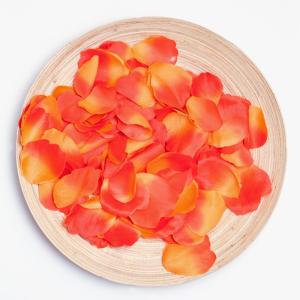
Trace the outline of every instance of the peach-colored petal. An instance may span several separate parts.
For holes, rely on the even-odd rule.
[[[65,167],[66,162],[66,158],[65,154],[61,151],[58,145],[50,144],[45,140],[37,140],[39,141],[28,142],[23,148],[20,155],[20,167],[22,171],[23,176],[31,183],[38,184],[58,178],[62,173]]]
[[[213,131],[219,129],[222,124],[222,120],[217,107],[213,101],[193,96],[188,99],[186,106],[190,117],[195,123],[195,124],[205,131]]]
[[[195,209],[189,212],[186,216],[186,225],[195,233],[200,236],[204,236],[205,235],[218,224],[226,208],[223,198],[218,192],[212,191],[207,191],[199,190],[199,195],[197,200]]]
[[[212,157],[205,159],[198,161],[198,167],[197,174],[195,178],[198,184],[200,189],[208,190],[217,191],[224,196],[229,197],[236,197],[239,195],[240,189],[238,181],[236,177],[230,168],[225,162],[217,158]]]
[[[107,50],[117,55],[125,61],[126,61],[133,58],[133,56],[131,48],[127,43],[120,41],[106,41],[100,45],[99,48],[105,50]]]
[[[176,201],[176,194],[172,190],[170,186],[166,180],[158,176],[153,174],[143,173],[138,173],[136,176],[137,182],[143,184],[148,190],[150,195],[150,199],[148,207],[146,209],[136,210],[130,217],[133,223],[147,228],[156,228],[161,218],[170,214],[175,207]]]
[[[152,65],[153,63],[160,62],[175,64],[177,60],[178,52],[175,41],[167,38],[163,36],[157,36],[151,36],[139,42],[132,47],[134,57],[140,62],[146,65]]]
[[[192,82],[192,78],[190,74],[183,69],[177,66],[171,64],[163,63],[155,63],[149,67],[150,82],[155,98],[162,104],[177,108],[182,108],[185,104],[190,95],[190,90]]]
[[[61,94],[67,91],[73,91],[73,87],[72,86],[60,85],[54,88],[52,92],[52,96],[53,96],[57,99]]]
[[[248,136],[249,125],[248,124],[249,116],[248,118],[249,102],[245,99],[240,97],[228,95],[223,95],[220,99],[218,106],[219,111],[223,122],[222,126],[217,130],[211,133],[209,140],[209,144],[216,147],[224,147],[233,145],[238,143]]]
[[[195,96],[200,97],[204,99],[208,99],[218,104],[218,103],[223,91],[223,87],[222,83],[218,77],[208,72],[204,72],[206,73],[201,73],[193,78],[193,82],[191,92],[193,96]]]
[[[150,128],[148,127],[146,128],[142,126],[134,124],[129,125],[119,121],[117,124],[117,128],[125,135],[129,138],[133,140],[140,141],[144,141],[150,139],[152,136],[152,131],[153,133],[151,126]]]
[[[211,267],[214,263],[216,259],[216,255],[210,249],[210,244],[206,236],[204,240],[201,244],[193,246],[188,246],[173,244],[167,244],[165,247],[163,252],[162,263],[166,270],[179,275],[192,276],[200,275],[207,272]]]
[[[75,75],[73,82],[74,88],[77,94],[81,96],[82,97],[86,97],[90,92],[93,86],[96,79],[97,71],[98,73],[99,57],[95,55],[88,60],[82,64]]]
[[[132,200],[135,195],[136,191],[136,174],[132,162],[126,162],[113,176],[109,178],[109,190],[113,197],[117,200],[123,203],[126,203]]]
[[[117,105],[116,92],[113,88],[104,86],[106,85],[101,84],[97,84],[92,90],[90,94],[85,98],[79,101],[78,105],[88,111],[89,113],[94,114],[104,114],[109,112],[115,109]]]
[[[54,203],[58,208],[62,208],[70,205],[79,199],[90,194],[94,192],[97,187],[100,174],[100,171],[91,167],[86,167],[82,168],[73,170],[71,174],[66,175],[63,177],[55,184],[53,192]]]
[[[267,128],[263,112],[261,108],[251,105],[250,104],[249,111],[249,134],[246,138],[244,142],[247,148],[256,148],[260,147],[265,144],[268,134]]]
[[[167,136],[166,149],[167,151],[176,152],[192,156],[196,155],[195,154],[207,140],[207,134],[200,129],[195,127],[186,115],[176,112],[171,112],[164,118],[162,122],[165,126],[167,130]]]
[[[241,143],[240,143],[238,147],[233,151],[230,153],[223,153],[222,151],[221,155],[222,159],[223,159],[231,163],[237,167],[244,167],[249,166],[253,163],[253,159],[249,150]]]
[[[57,208],[54,203],[53,196],[53,188],[57,180],[51,180],[53,181],[48,181],[44,183],[38,185],[39,199],[43,206],[48,209],[51,210],[57,210]]]
[[[183,226],[180,230],[174,233],[173,234],[172,236],[175,242],[181,245],[190,246],[192,246],[200,244],[203,242],[205,237],[197,234],[191,230],[189,226]]]
[[[112,162],[116,164],[122,163],[125,159],[127,155],[126,154],[125,150],[127,143],[127,139],[124,135],[118,134],[110,141],[108,148],[108,157],[110,160]]]

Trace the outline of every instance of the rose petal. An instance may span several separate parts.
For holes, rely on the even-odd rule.
[[[127,143],[127,139],[124,135],[118,134],[110,141],[108,149],[108,157],[111,161],[112,162],[116,164],[122,163],[125,159],[127,155],[126,154],[125,150]]]
[[[175,242],[181,245],[190,246],[192,246],[200,244],[203,242],[205,237],[197,234],[192,231],[188,226],[185,226],[178,231],[174,233],[173,234],[172,236]]]
[[[149,200],[149,193],[147,189],[141,184],[137,181],[136,188],[136,192],[134,198],[130,201],[126,203],[123,203],[113,198],[109,190],[108,185],[108,179],[104,179],[102,186],[101,193],[101,197],[100,199],[102,207],[107,211],[117,216],[126,217],[131,215],[138,209],[144,209],[148,206]]]
[[[201,73],[197,76],[193,78],[193,82],[191,92],[193,96],[201,97],[201,98],[210,100],[218,104],[218,103],[223,91],[223,86],[221,80],[216,76],[208,72],[204,72],[206,73]]]
[[[157,62],[162,62],[175,64],[177,60],[178,52],[175,41],[167,38],[163,36],[151,36],[135,44],[132,48],[134,57],[139,61],[144,64],[149,66]]]
[[[170,214],[173,210],[175,206],[176,202],[176,194],[172,190],[170,186],[166,180],[158,176],[153,174],[143,173],[138,173],[136,176],[137,182],[144,185],[147,188],[150,195],[150,199],[148,207],[145,209],[141,209],[134,212],[130,217],[133,223],[147,228],[156,228],[161,218]]]
[[[127,162],[118,170],[116,174],[109,178],[109,190],[112,196],[117,200],[123,203],[126,203],[132,200],[135,195],[136,189],[136,174],[132,162]]]
[[[264,116],[263,111],[258,107],[251,105],[250,104],[249,111],[249,134],[246,138],[244,142],[245,146],[249,148],[256,148],[260,147],[265,144],[265,143],[267,139],[268,133]]]
[[[186,101],[190,95],[190,90],[192,82],[192,78],[190,74],[183,69],[177,66],[171,64],[163,63],[155,63],[149,67],[150,81],[154,96],[161,104],[166,105],[177,108],[181,108],[185,106]]]
[[[93,86],[96,79],[97,71],[98,73],[99,57],[95,55],[88,60],[83,63],[79,68],[74,78],[73,83],[76,93],[82,97],[87,97],[87,96],[90,92]]]
[[[51,144],[45,140],[37,140],[39,141],[28,142],[23,148],[20,155],[20,167],[22,171],[23,176],[31,183],[38,184],[58,178],[62,173],[65,167],[66,161],[66,156],[60,149],[57,145]]]
[[[66,175],[63,177],[55,184],[53,192],[53,196],[56,207],[61,208],[68,206],[75,202],[77,200],[94,192],[97,187],[100,174],[100,171],[91,167],[83,167],[85,168],[76,169],[71,172],[71,174]]]
[[[140,234],[135,228],[127,223],[126,223],[119,220],[104,234],[104,239],[108,241],[110,245],[114,247],[129,246],[133,245],[139,238]]]
[[[218,192],[212,191],[207,191],[199,190],[198,197],[195,209],[189,212],[186,216],[186,225],[195,233],[200,236],[204,236],[205,235],[218,224],[226,208],[223,198]]]
[[[120,41],[106,41],[100,45],[99,48],[105,50],[107,50],[116,54],[120,57],[125,61],[126,61],[132,58],[133,56],[132,51],[130,46],[124,42]]]
[[[236,148],[233,152],[229,153],[221,153],[221,158],[231,163],[237,167],[244,167],[249,166],[253,163],[253,159],[250,152],[243,144],[239,144],[238,148]]]
[[[211,157],[206,159],[200,160],[198,163],[198,170],[197,174],[195,178],[198,184],[200,189],[217,191],[221,194],[227,197],[236,197],[239,195],[240,189],[238,181],[236,177],[230,168],[225,162],[217,158]]]
[[[39,199],[43,206],[48,209],[51,210],[57,210],[57,208],[54,203],[53,196],[53,188],[56,182],[56,180],[52,180],[54,181],[49,181],[38,185]]]
[[[177,152],[188,155],[194,156],[195,154],[207,140],[207,133],[203,132],[198,128],[196,128],[186,116],[180,113],[176,112],[171,112],[162,121],[165,126],[167,130],[167,135],[166,150],[173,152]]]
[[[193,96],[188,99],[186,106],[190,117],[195,123],[195,124],[205,131],[213,131],[219,129],[222,124],[222,120],[217,107],[213,101]]]
[[[248,118],[249,102],[245,99],[240,97],[228,95],[223,95],[220,100],[218,107],[223,123],[221,127],[217,130],[211,133],[209,140],[209,144],[218,147],[224,147],[233,145],[241,142],[244,138],[248,136]]]
[[[116,93],[115,89],[107,87],[102,84],[97,84],[92,90],[90,94],[85,98],[84,99],[79,101],[78,105],[88,111],[89,113],[94,114],[104,114],[109,112],[116,108],[117,104]]]
[[[176,216],[175,216],[164,218],[161,219],[156,229],[156,236],[160,237],[161,238],[166,237],[173,234],[182,228],[183,225],[184,227],[185,217],[184,215],[178,215]]]
[[[117,124],[117,128],[125,135],[129,138],[133,140],[140,141],[144,141],[150,139],[152,136],[152,128],[146,128],[139,125],[131,125],[125,124],[122,122],[120,120]]]
[[[242,215],[253,211],[257,209],[261,201],[261,197],[265,196],[271,193],[272,188],[270,179],[267,173],[253,164],[249,167],[244,169],[240,172],[241,188],[240,193],[238,198],[225,198],[226,205],[229,209],[237,215]]]
[[[60,86],[56,86],[53,90],[52,92],[52,96],[53,96],[57,99],[61,94],[67,91],[73,91],[73,87],[72,86],[58,85]]]
[[[165,247],[163,252],[162,263],[166,270],[173,273],[180,275],[190,276],[194,276],[202,274],[207,272],[212,266],[216,259],[216,255],[210,249],[210,245],[207,236],[202,243],[198,245],[192,246],[188,246],[173,244],[167,244]]]

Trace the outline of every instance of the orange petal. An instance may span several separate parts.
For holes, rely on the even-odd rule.
[[[263,111],[258,107],[251,105],[250,104],[249,111],[249,134],[246,138],[244,142],[245,146],[249,148],[256,148],[260,147],[265,144],[265,143],[267,139],[268,133],[264,116]]]
[[[131,154],[148,146],[152,144],[153,143],[153,139],[151,137],[150,139],[142,141],[138,141],[130,139],[127,139],[127,141],[125,151],[127,154]]]
[[[188,226],[185,226],[178,231],[174,233],[173,234],[172,236],[175,242],[181,245],[190,246],[192,246],[200,244],[203,242],[205,237],[197,234],[192,231]]]
[[[201,131],[201,129],[195,127],[187,117],[183,114],[176,112],[171,112],[162,121],[165,126],[167,130],[167,138],[166,149],[167,151],[176,152],[192,156],[196,155],[195,154],[207,140],[207,133]]]
[[[136,172],[140,172],[145,170],[147,163],[156,157],[160,154],[164,152],[164,150],[163,146],[159,143],[153,143],[148,146],[135,153],[131,156],[130,155],[130,160],[133,164]]]
[[[225,162],[217,158],[211,157],[206,159],[200,160],[198,163],[198,170],[197,174],[195,178],[198,184],[200,189],[217,191],[221,194],[227,197],[236,197],[239,195],[240,189],[238,181],[236,177],[230,168]]]
[[[166,180],[158,176],[153,174],[143,173],[138,173],[136,176],[137,182],[144,185],[148,191],[150,195],[150,199],[149,204],[147,208],[135,211],[130,217],[133,223],[147,228],[156,228],[161,218],[170,214],[175,207],[176,201],[176,194],[172,190],[170,186]]]
[[[51,210],[57,210],[57,208],[54,203],[53,196],[53,188],[56,182],[56,180],[52,180],[54,181],[49,181],[38,185],[39,199],[43,206],[48,209]]]
[[[167,152],[161,154],[147,164],[147,172],[149,173],[156,174],[163,170],[167,169],[171,169],[177,171],[185,171],[191,168],[192,166],[192,158],[189,156],[174,152]]]
[[[218,107],[223,123],[221,127],[217,130],[211,133],[209,140],[209,144],[218,147],[224,147],[233,145],[241,142],[244,138],[248,136],[248,118],[249,102],[245,99],[240,97],[228,95],[223,95],[220,100]]]
[[[140,62],[146,65],[152,65],[153,63],[160,62],[175,64],[177,60],[178,52],[175,41],[167,38],[163,36],[157,36],[151,36],[139,42],[132,47],[134,57]]]
[[[28,112],[21,122],[20,132],[21,136],[20,137],[20,141],[21,145],[24,145],[32,141],[38,140],[41,136],[45,130],[52,126],[50,125],[51,121],[48,114],[44,111],[44,109],[37,107],[38,108],[34,108]]]
[[[144,141],[150,139],[152,136],[152,128],[146,128],[139,125],[134,125],[136,124],[131,125],[125,124],[124,123],[119,121],[117,124],[117,128],[125,135],[129,138],[133,140],[140,141]]]
[[[92,90],[90,94],[85,98],[84,99],[79,101],[78,105],[88,111],[89,113],[94,114],[104,114],[114,110],[117,105],[116,93],[114,89],[113,88],[109,88],[105,86],[102,84],[97,84]]]
[[[188,99],[186,106],[190,117],[195,123],[195,124],[205,131],[213,131],[218,129],[222,124],[222,120],[217,107],[213,101],[193,96]]]
[[[150,82],[155,98],[162,104],[177,108],[181,108],[185,106],[186,101],[190,95],[190,90],[192,82],[192,78],[190,74],[183,69],[177,66],[171,64],[163,63],[155,63],[149,67]]]
[[[99,48],[105,50],[112,52],[117,55],[125,61],[132,59],[133,56],[132,51],[130,46],[124,42],[120,41],[106,41],[100,45]]]
[[[199,196],[196,202],[196,206],[194,210],[190,211],[186,216],[186,225],[195,233],[200,236],[204,236],[205,235],[218,224],[226,208],[223,198],[218,192],[212,191],[207,191],[199,190]]]
[[[87,111],[82,108],[78,106],[78,104],[81,99],[82,98],[78,96],[72,91],[66,91],[59,96],[57,100],[58,107],[62,117],[64,121],[74,123],[87,119],[90,115]]]
[[[188,212],[189,212],[195,208],[197,197],[198,199],[198,184],[193,180],[192,182],[185,186],[185,187],[178,197],[174,211],[173,210],[172,215],[180,214],[184,214]]]
[[[20,155],[20,165],[22,172],[23,176],[31,183],[38,184],[58,178],[62,173],[65,167],[66,161],[66,156],[60,149],[57,145],[51,144],[45,140],[38,140],[26,144],[23,148]]]
[[[192,246],[188,246],[173,244],[167,244],[164,249],[162,259],[162,263],[166,270],[179,275],[192,276],[200,275],[207,272],[211,267],[214,263],[216,259],[216,255],[210,250],[210,246],[207,236],[202,243],[198,245]]]
[[[109,51],[101,49],[88,49],[80,53],[81,57],[78,63],[79,67],[82,65],[93,56],[97,56],[99,60],[98,67],[98,71],[96,77],[96,82],[100,83],[100,82],[104,83],[108,86],[114,86],[118,79],[123,76],[128,75],[129,71],[124,62],[119,56]]]
[[[64,222],[64,224],[69,232],[69,233],[74,234],[78,234],[84,238],[91,237],[95,236],[99,234],[103,234],[111,228],[115,222],[116,218],[112,215],[104,211],[100,208],[92,209],[86,208],[81,205],[76,205],[67,216]]]
[[[233,152],[229,153],[221,153],[221,158],[231,163],[237,167],[243,167],[250,166],[253,162],[253,160],[250,152],[243,144],[239,144],[238,148],[236,148]]]
[[[108,157],[111,161],[112,162],[116,164],[122,163],[125,159],[126,158],[126,154],[125,150],[127,142],[127,138],[124,135],[118,134],[110,141],[108,151]]]
[[[97,187],[100,174],[100,171],[91,167],[86,167],[82,168],[73,170],[71,174],[66,175],[63,177],[55,184],[53,192],[54,203],[58,208],[62,208],[70,205],[79,199],[90,194],[94,192]]]
[[[119,79],[116,85],[116,88],[117,92],[123,95],[134,102],[142,107],[151,107],[155,104],[155,100],[152,94],[152,92],[150,88],[147,84],[144,78],[138,73],[136,73],[132,72],[132,73],[126,76]]]
[[[127,162],[118,170],[116,174],[109,178],[109,190],[113,197],[117,200],[123,203],[126,203],[133,199],[135,195],[136,189],[136,176],[134,168],[134,166],[131,162]]]
[[[131,215],[138,209],[144,209],[148,206],[149,200],[149,193],[147,189],[141,183],[137,182],[136,187],[136,192],[134,198],[130,201],[126,203],[123,203],[115,199],[111,194],[108,187],[108,179],[104,179],[101,190],[101,197],[100,199],[102,207],[107,211],[117,216],[126,217]]]
[[[42,136],[42,139],[47,140],[52,144],[57,144],[60,148],[66,155],[66,160],[71,166],[75,168],[83,166],[83,160],[78,147],[74,141],[66,134],[54,128],[48,130],[46,130]]]
[[[112,247],[130,246],[134,244],[139,238],[140,237],[140,233],[131,225],[122,221],[118,220],[104,235],[104,239],[107,240]]]
[[[67,91],[73,91],[73,87],[71,86],[59,85],[61,86],[57,86],[53,89],[52,93],[52,97],[53,95],[56,99],[57,98],[63,93]]]
[[[240,173],[241,183],[241,190],[238,198],[229,198],[225,199],[226,206],[237,215],[242,215],[253,211],[257,209],[261,201],[261,197],[267,195],[271,193],[272,187],[270,179],[267,173],[261,169],[254,165],[250,166],[250,167],[242,169]]]
[[[204,73],[201,73],[197,76],[193,78],[193,82],[191,92],[193,96],[201,97],[201,98],[210,100],[218,104],[218,103],[223,91],[223,86],[221,80],[216,76],[208,72]]]
[[[99,61],[99,57],[95,55],[81,65],[78,70],[74,77],[73,83],[76,93],[82,97],[87,97],[91,90],[94,84],[98,70]]]

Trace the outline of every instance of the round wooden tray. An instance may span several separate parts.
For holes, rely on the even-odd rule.
[[[62,84],[70,84],[75,70],[80,51],[89,47],[94,47],[106,40],[121,40],[131,44],[149,35],[158,34],[165,35],[175,40],[179,50],[178,64],[183,66],[197,73],[204,70],[217,74],[224,83],[225,91],[237,95],[241,95],[249,99],[255,104],[261,106],[265,114],[269,132],[269,138],[267,144],[261,149],[253,151],[255,162],[269,173],[273,184],[273,192],[262,203],[257,211],[239,218],[227,210],[218,226],[209,235],[212,242],[212,247],[217,255],[217,260],[211,271],[218,269],[241,253],[254,239],[262,228],[269,217],[277,201],[283,178],[286,158],[285,132],[280,112],[275,98],[268,84],[256,66],[235,46],[214,33],[202,27],[185,21],[166,18],[141,18],[120,21],[100,27],[67,44],[48,64],[38,76],[28,93],[25,103],[35,94],[45,94],[50,93],[55,85]],[[127,284],[149,286],[156,286],[180,284],[193,278],[174,275],[165,271],[161,264],[161,254],[164,243],[158,240],[141,240],[132,247],[98,249],[79,237],[68,233],[61,224],[62,217],[60,213],[49,211],[43,208],[38,199],[37,188],[27,182],[19,173],[20,182],[25,199],[34,218],[43,232],[59,251],[72,261],[84,269],[94,274],[116,282]],[[17,139],[17,146],[16,150],[18,171],[20,146]]]

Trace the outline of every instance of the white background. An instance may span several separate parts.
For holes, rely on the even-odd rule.
[[[0,0],[0,190],[0,300],[67,299],[144,299],[220,299],[300,299],[300,242],[300,200],[299,196],[300,116],[300,10],[299,1],[265,1],[236,1],[190,0],[176,1],[150,0],[58,1],[24,1]],[[61,48],[68,42],[96,26],[119,19],[139,16],[165,16],[186,19],[204,26],[218,33],[240,47],[258,66],[272,86],[283,113],[288,139],[288,163],[284,186],[279,202],[271,218],[258,238],[243,254],[221,270],[202,279],[179,286],[167,288],[139,288],[115,284],[96,277],[82,270],[67,260],[49,243],[36,226],[23,200],[18,184],[15,163],[15,135],[18,116],[27,90],[42,66]]]

